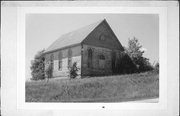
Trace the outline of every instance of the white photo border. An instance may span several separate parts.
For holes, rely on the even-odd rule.
[[[168,108],[167,107],[167,8],[165,7],[18,7],[17,22],[17,108],[20,109],[57,109],[66,110],[72,109],[74,110],[79,109],[83,110],[92,109],[102,109],[102,106],[105,106],[105,110],[110,109],[108,110],[115,109],[119,110],[124,109],[132,109],[136,110],[155,109],[159,110]],[[25,18],[27,13],[38,14],[44,14],[48,13],[48,14],[52,13],[52,14],[56,13],[61,14],[85,14],[92,13],[96,14],[101,13],[105,14],[106,13],[132,14],[158,14],[159,16],[159,61],[160,65],[159,82],[159,102],[157,103],[135,103],[129,102],[107,103],[60,103],[62,102],[57,103],[43,102],[45,103],[36,102],[38,103],[32,102],[25,102],[25,39],[26,41],[25,34]]]

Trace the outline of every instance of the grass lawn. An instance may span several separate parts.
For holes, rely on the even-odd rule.
[[[125,75],[107,76],[99,77],[95,77],[80,79],[50,79],[49,82],[43,81],[36,81],[26,82],[26,102],[118,102],[136,100],[144,99],[149,98],[157,98],[159,95],[159,74],[150,72],[146,72],[146,73],[135,74]]]

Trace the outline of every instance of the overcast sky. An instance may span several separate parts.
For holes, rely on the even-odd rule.
[[[112,29],[116,35],[123,46],[127,46],[128,44],[128,38],[136,37],[145,50],[144,56],[150,59],[151,64],[155,61],[157,62],[159,58],[159,20],[158,15],[154,14],[27,14],[26,17],[26,78],[30,78],[31,77],[30,72],[30,63],[34,56],[37,52],[48,47],[59,37],[63,34],[93,23],[101,20],[106,19]]]

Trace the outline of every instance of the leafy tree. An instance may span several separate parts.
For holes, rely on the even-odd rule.
[[[35,55],[34,60],[31,61],[31,68],[30,66],[32,78],[30,79],[35,80],[40,80],[45,79],[44,68],[44,62],[45,58],[44,58],[43,54],[45,50],[42,50],[40,51]]]
[[[153,68],[150,63],[148,58],[143,57],[144,50],[143,52],[142,48],[142,44],[141,46],[137,38],[133,37],[135,38],[129,39],[128,44],[128,48],[125,49],[125,51],[130,57],[138,69],[138,72],[142,72],[152,70]]]
[[[77,73],[79,69],[77,66],[77,62],[74,62],[72,66],[70,67],[69,68],[69,73],[70,79],[73,79],[77,77],[79,75]]]

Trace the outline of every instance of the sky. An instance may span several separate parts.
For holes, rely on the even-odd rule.
[[[67,33],[85,26],[96,22],[101,20],[106,19],[106,20],[112,29],[122,45],[127,47],[128,43],[128,39],[131,38],[136,37],[139,41],[143,48],[144,51],[145,49],[144,57],[149,58],[151,63],[153,64],[155,62],[159,61],[159,18],[157,14],[27,14],[26,17],[26,78],[31,78],[31,72],[30,68],[31,64],[31,60],[33,60],[36,53],[42,49],[46,49],[56,40],[63,34]]]

